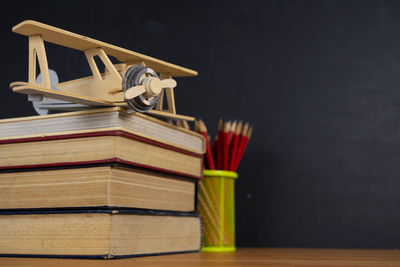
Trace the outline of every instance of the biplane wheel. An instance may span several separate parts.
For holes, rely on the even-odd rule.
[[[35,111],[40,115],[48,115],[50,112],[48,108],[42,108],[40,104],[44,101],[43,100],[41,101],[32,101],[32,105],[33,105]],[[51,89],[56,90],[58,90],[53,85],[59,83],[59,79],[57,73],[53,70],[48,68],[50,81],[51,87]],[[36,83],[39,84],[42,82],[42,75],[40,72],[36,78]]]
[[[123,81],[123,88],[124,92],[130,88],[135,86],[142,85],[143,80],[147,77],[153,77],[160,78],[155,71],[149,68],[145,67],[141,65],[134,65],[127,70],[124,76]],[[128,104],[132,107],[132,109],[138,112],[145,112],[153,109],[160,99],[161,94],[152,97],[148,97],[145,93],[131,99],[126,100]]]
[[[40,95],[29,95],[28,100],[32,102],[32,104],[36,112],[40,115],[48,115],[54,111],[77,110],[82,110],[92,108],[88,105],[80,104],[61,100],[44,97]],[[53,69],[48,69],[49,71],[50,85],[52,90],[59,91],[54,85],[59,83],[59,79],[57,74]],[[42,81],[42,75],[40,72],[36,79],[36,84],[40,84]]]

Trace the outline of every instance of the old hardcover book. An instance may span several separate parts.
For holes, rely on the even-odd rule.
[[[75,211],[9,213],[0,213],[0,256],[25,256],[48,257],[97,258],[110,259],[115,258],[184,252],[192,252],[199,251],[201,242],[201,225],[199,216],[194,213],[171,213],[118,210],[79,210]]]
[[[84,133],[108,131],[121,131],[163,144],[199,154],[205,153],[205,145],[204,138],[198,133],[178,127],[155,118],[139,113],[128,113],[126,109],[118,107],[102,108],[83,111],[70,112],[41,116],[34,116],[0,120],[0,140],[20,139],[38,137]]]
[[[122,163],[134,166],[147,168],[169,173],[195,178],[202,178],[202,155],[131,134],[124,131],[115,130],[113,131],[103,131],[35,137],[29,137],[17,139],[6,139],[0,141],[0,170],[58,166],[81,165],[107,163]]]
[[[119,207],[187,212],[195,212],[195,196],[196,184],[194,179],[160,173],[143,169],[134,168],[119,164],[85,167],[76,166],[73,168],[41,169],[24,171],[0,172],[0,209],[74,208],[114,208]]]

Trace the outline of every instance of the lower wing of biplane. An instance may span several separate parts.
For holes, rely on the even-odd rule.
[[[138,112],[145,112],[157,116],[180,120],[194,120],[194,118],[176,114],[174,95],[173,89],[176,85],[176,81],[171,77],[196,76],[197,72],[125,49],[34,21],[24,21],[11,29],[15,32],[29,37],[29,67],[28,82],[14,82],[9,85],[14,92],[26,94],[38,99],[45,97],[80,104],[92,106],[120,106],[130,108]],[[93,75],[88,77],[64,82],[51,85],[47,58],[43,41],[49,42],[84,52]],[[105,64],[105,72],[101,73],[95,61],[96,56]],[[36,66],[38,62],[42,81],[36,82]],[[122,63],[116,64],[112,63],[109,56],[113,56]],[[167,102],[167,108],[163,109],[164,95]]]

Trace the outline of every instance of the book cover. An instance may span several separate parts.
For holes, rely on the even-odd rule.
[[[70,166],[47,168],[19,169],[0,171],[0,209],[6,210],[21,209],[90,208],[133,208],[190,212],[194,212],[196,208],[196,179],[169,174],[123,164],[98,164],[96,165]]]
[[[102,131],[100,132],[95,132],[75,134],[68,134],[38,137],[29,137],[25,138],[0,140],[0,170],[43,167],[96,164],[107,163],[123,163],[129,165],[152,169],[173,174],[195,178],[202,178],[202,155],[141,137],[121,131]]]
[[[0,256],[9,257],[54,257],[110,259],[176,253],[194,252],[199,251],[201,244],[201,224],[200,217],[194,213],[182,213],[135,210],[60,210],[52,211],[0,212],[0,235],[3,239],[0,243]]]
[[[0,141],[5,140],[29,138],[82,133],[88,133],[110,131],[120,131],[170,146],[200,154],[205,153],[205,140],[200,134],[174,125],[144,114],[138,113],[129,113],[126,109],[119,107],[113,107],[111,108],[100,108],[81,111],[69,112],[40,116],[33,116],[0,120]]]

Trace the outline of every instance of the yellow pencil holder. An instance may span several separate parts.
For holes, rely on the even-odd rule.
[[[202,215],[203,223],[203,232],[202,251],[213,252],[218,252],[235,251],[235,210],[234,183],[238,175],[236,172],[217,170],[204,170],[204,179],[198,182],[198,212]]]

